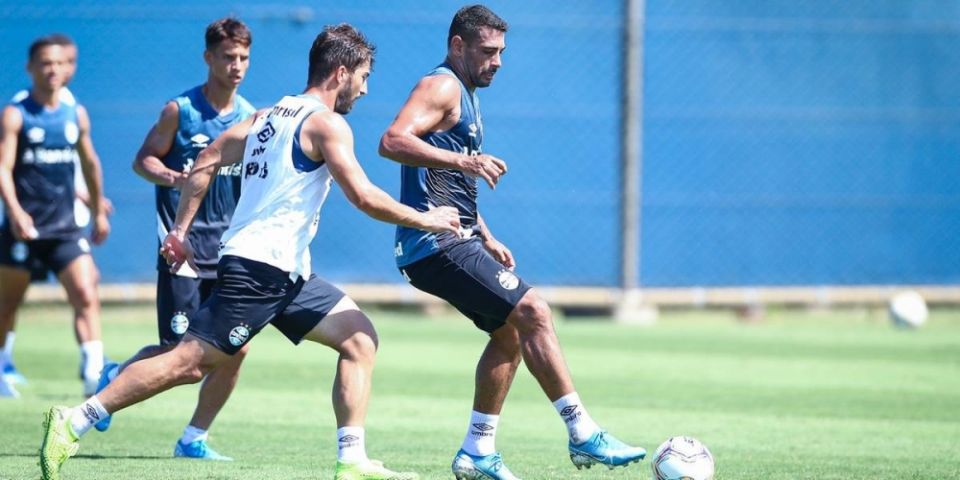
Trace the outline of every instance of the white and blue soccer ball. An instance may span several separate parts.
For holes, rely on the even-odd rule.
[[[894,295],[890,300],[888,310],[891,321],[898,327],[911,328],[916,328],[921,326],[926,322],[929,313],[927,305],[923,297],[917,291],[904,291]]]
[[[715,469],[714,459],[708,448],[695,438],[686,436],[679,436],[669,438],[657,448],[652,461],[653,480],[713,480]]]

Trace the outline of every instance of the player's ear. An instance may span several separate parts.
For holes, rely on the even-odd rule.
[[[465,46],[463,38],[459,35],[455,35],[451,38],[450,45],[450,49],[452,53],[459,56],[463,54],[464,45]]]
[[[213,59],[213,52],[208,49],[205,49],[204,52],[203,57],[205,62],[209,67],[212,63]]]
[[[342,65],[337,67],[336,73],[336,77],[339,84],[348,83],[350,75],[350,73],[346,66]]]

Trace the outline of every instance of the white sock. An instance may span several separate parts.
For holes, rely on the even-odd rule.
[[[338,460],[347,463],[362,463],[369,460],[365,451],[365,435],[363,427],[355,427],[348,426],[337,429],[338,447]]]
[[[103,360],[103,345],[102,341],[97,340],[93,341],[84,342],[80,345],[81,353],[81,363],[84,379],[94,379],[99,378],[102,369],[104,365]]]
[[[92,427],[101,420],[109,415],[101,403],[96,396],[91,396],[84,403],[73,409],[70,418],[70,422],[74,432],[78,437],[82,436]]]
[[[8,361],[12,362],[13,356],[13,351],[15,339],[15,332],[9,331],[6,336],[5,343],[3,351],[3,355]]]
[[[184,430],[181,438],[180,439],[180,443],[184,445],[189,445],[189,444],[199,440],[205,440],[209,437],[207,431],[199,428],[197,428],[191,425],[187,425]]]
[[[466,453],[476,456],[484,456],[496,453],[495,444],[495,437],[499,420],[499,415],[493,415],[472,411],[469,426],[461,447]]]
[[[569,436],[572,443],[577,444],[582,443],[588,439],[600,428],[589,415],[576,392],[571,392],[552,403],[567,426]]]

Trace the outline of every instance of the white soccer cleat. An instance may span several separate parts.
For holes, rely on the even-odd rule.
[[[20,394],[13,385],[6,377],[0,376],[0,398],[19,398]]]

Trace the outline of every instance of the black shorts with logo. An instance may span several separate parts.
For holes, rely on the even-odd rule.
[[[157,310],[158,334],[161,345],[173,345],[179,343],[189,326],[191,318],[199,308],[201,303],[207,300],[210,296],[216,279],[194,278],[175,275],[166,270],[158,270],[157,291]]]
[[[33,280],[44,280],[49,272],[58,274],[79,256],[90,254],[90,245],[88,240],[78,231],[76,235],[63,238],[56,238],[21,241],[15,239],[8,227],[0,228],[0,265],[29,271]]]
[[[494,259],[484,248],[479,238],[445,247],[437,253],[400,268],[401,272],[415,288],[444,299],[473,321],[479,329],[491,333],[506,323],[506,319],[530,288],[521,278]]]
[[[333,309],[345,295],[341,290],[314,275],[306,280],[299,278],[295,281],[291,280],[289,274],[271,265],[235,256],[228,255],[221,258],[218,267],[218,278],[209,298],[203,302],[191,320],[187,331],[232,356],[268,324],[272,324],[296,345]]]

